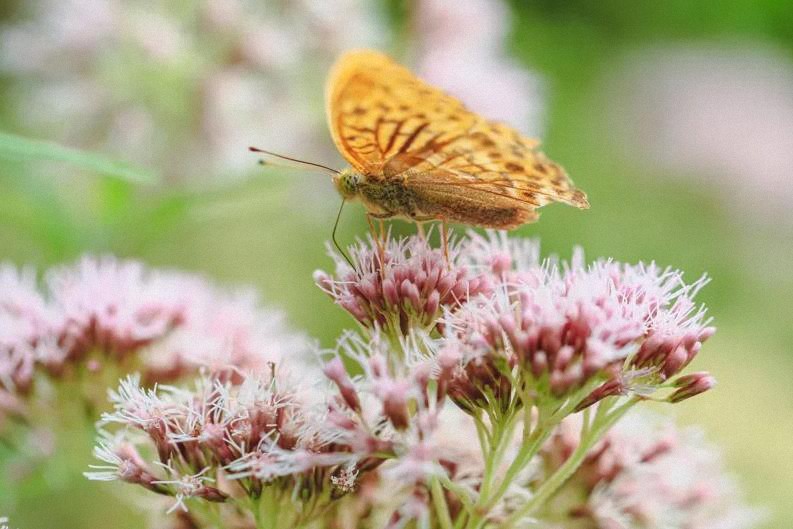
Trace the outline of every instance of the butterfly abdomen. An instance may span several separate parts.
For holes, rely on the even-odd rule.
[[[534,222],[539,216],[534,208],[519,200],[495,195],[485,190],[473,188],[457,189],[453,187],[422,182],[409,190],[412,194],[417,208],[425,216],[448,221],[480,227],[499,229],[512,229],[526,223]]]

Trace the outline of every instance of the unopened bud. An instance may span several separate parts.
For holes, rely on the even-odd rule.
[[[337,385],[341,395],[348,407],[357,412],[361,410],[360,400],[356,390],[346,370],[342,361],[339,357],[335,357],[323,367],[323,371],[326,376]]]
[[[716,386],[716,379],[707,372],[698,372],[680,377],[674,382],[674,387],[679,388],[669,396],[666,400],[671,403],[676,403],[705,392]]]
[[[577,412],[589,407],[603,399],[610,396],[624,395],[626,390],[623,380],[619,376],[606,382],[594,390],[577,405],[574,411]]]

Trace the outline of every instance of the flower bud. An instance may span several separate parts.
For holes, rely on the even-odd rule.
[[[323,373],[332,381],[336,384],[341,395],[348,407],[357,412],[360,412],[361,408],[360,400],[356,390],[346,370],[342,361],[339,357],[335,357],[323,367]]]
[[[678,388],[666,400],[671,403],[676,403],[705,392],[713,388],[716,384],[715,378],[706,372],[698,372],[679,377],[674,383],[674,387]]]

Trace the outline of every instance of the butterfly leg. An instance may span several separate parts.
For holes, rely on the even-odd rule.
[[[417,220],[416,222],[417,232],[418,237],[423,241],[426,241],[426,236],[424,228],[423,222]]]
[[[445,220],[441,220],[441,236],[444,255],[446,265],[449,270],[451,269],[451,265],[449,257],[448,238],[448,232],[447,225]]]
[[[386,244],[387,238],[387,232],[385,226],[384,220],[381,219],[383,218],[378,218],[379,228],[381,240],[381,246],[384,248]]]

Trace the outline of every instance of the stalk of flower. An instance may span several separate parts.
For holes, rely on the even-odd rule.
[[[365,241],[359,241],[348,249],[352,258],[352,266],[336,250],[328,250],[336,265],[334,275],[318,270],[314,276],[315,283],[339,305],[352,315],[364,330],[371,332],[379,329],[392,339],[409,334],[413,330],[430,330],[436,327],[439,317],[444,310],[452,311],[467,299],[489,290],[489,282],[486,276],[473,273],[467,266],[458,262],[461,248],[455,241],[449,244],[447,261],[442,250],[432,248],[426,238],[417,236],[403,238],[386,238],[382,254],[385,262],[380,261],[380,253],[377,243],[370,237]]]
[[[535,519],[544,520],[538,526],[550,529],[582,528],[593,529],[610,529],[616,527],[639,527],[650,529],[669,527],[684,527],[694,529],[729,527],[737,529],[752,527],[763,517],[760,512],[743,506],[734,483],[724,472],[716,450],[702,439],[701,433],[693,429],[678,429],[668,420],[637,411],[629,414],[588,451],[581,465],[556,493],[534,512]],[[529,487],[538,492],[547,478],[555,473],[578,450],[582,425],[579,415],[565,420],[541,451],[538,471]]]

